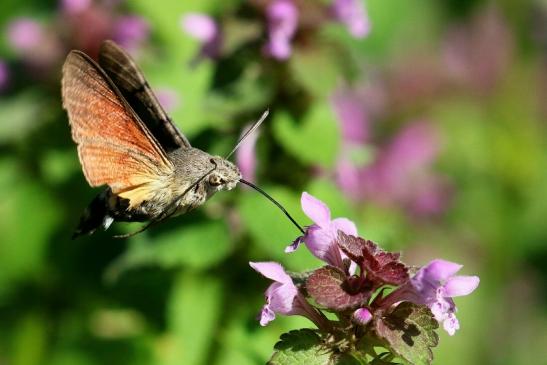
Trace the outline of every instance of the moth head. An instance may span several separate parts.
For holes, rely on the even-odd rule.
[[[233,189],[241,178],[241,174],[239,170],[234,164],[227,160],[219,156],[215,156],[210,158],[210,162],[215,169],[208,175],[206,179],[206,183],[211,191],[216,191],[225,190],[229,190]]]

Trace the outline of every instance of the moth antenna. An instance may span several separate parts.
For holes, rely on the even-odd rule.
[[[257,186],[250,182],[243,179],[238,180],[244,184],[252,188],[257,191],[263,195],[280,209],[286,216],[297,228],[302,234],[305,234],[305,231],[296,221],[286,210],[283,206],[263,190]]]
[[[203,175],[191,185],[172,202],[168,205],[166,209],[162,212],[158,218],[151,221],[147,224],[136,231],[127,234],[117,235],[112,236],[115,238],[128,238],[143,232],[149,228],[153,225],[157,224],[167,219],[173,215],[176,211],[176,206],[181,199],[190,191],[202,180],[217,168],[217,164],[213,161],[211,161],[215,166]]]
[[[238,149],[248,136],[252,134],[263,122],[267,117],[269,114],[269,109],[267,109],[262,115],[258,121],[253,124],[251,128],[248,129],[238,141],[235,146],[232,150],[225,158],[225,159],[229,159],[237,149]]]

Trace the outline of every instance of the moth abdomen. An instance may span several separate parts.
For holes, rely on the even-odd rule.
[[[114,219],[109,214],[109,203],[108,201],[111,195],[110,189],[108,188],[95,197],[81,215],[79,223],[75,231],[72,236],[72,240],[82,235],[94,233],[100,227],[108,228]]]

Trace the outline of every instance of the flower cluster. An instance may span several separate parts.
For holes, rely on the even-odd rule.
[[[133,14],[124,14],[119,2],[80,0],[60,0],[59,5],[59,16],[50,22],[42,21],[36,18],[25,16],[11,19],[5,29],[9,46],[18,57],[32,72],[34,76],[45,77],[54,70],[58,68],[69,50],[78,49],[94,57],[98,54],[99,47],[104,39],[112,39],[131,52],[138,50],[149,37],[150,25],[143,17]]]
[[[440,324],[452,336],[459,327],[453,297],[471,294],[480,283],[478,276],[456,276],[462,266],[448,261],[437,259],[416,270],[402,262],[399,253],[384,251],[373,242],[357,236],[357,230],[353,222],[344,218],[331,219],[329,208],[324,203],[304,192],[301,200],[303,212],[315,223],[306,228],[305,233],[287,248],[286,252],[293,252],[302,242],[318,258],[327,265],[302,275],[292,275],[287,273],[280,264],[273,262],[250,262],[251,267],[274,282],[265,290],[266,302],[260,314],[260,324],[265,325],[274,319],[276,314],[305,316],[319,328],[320,346],[326,347],[334,354],[348,353],[358,357],[374,356],[373,345],[381,344],[394,357],[401,357],[412,364],[421,359],[428,363],[432,360],[431,348],[437,344],[438,338],[434,331]],[[325,312],[334,313],[336,318],[328,317]],[[390,363],[383,353],[382,363]]]
[[[264,26],[267,39],[262,48],[265,56],[282,61],[287,60],[293,52],[294,45],[307,42],[311,33],[315,33],[323,24],[334,23],[339,23],[345,26],[352,37],[357,38],[362,38],[368,35],[370,31],[370,23],[365,9],[361,0],[334,0],[329,4],[297,0],[272,0],[263,2],[251,2],[265,19]],[[221,55],[222,41],[222,26],[211,17],[205,14],[191,13],[182,16],[181,23],[182,28],[186,33],[200,42],[202,46],[201,56],[209,58],[215,58]],[[262,34],[257,36],[262,39]]]

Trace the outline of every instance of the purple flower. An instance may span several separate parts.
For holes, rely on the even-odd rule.
[[[16,50],[20,52],[30,52],[42,42],[44,31],[41,25],[36,21],[30,18],[19,18],[14,20],[8,25],[7,34],[8,40],[11,46]]]
[[[425,122],[415,122],[407,125],[385,146],[376,148],[374,160],[369,163],[358,162],[353,156],[364,156],[366,151],[359,145],[346,140],[337,164],[336,175],[337,183],[346,194],[355,199],[365,199],[372,200],[384,205],[390,205],[394,204],[405,207],[410,211],[418,215],[436,214],[442,212],[447,203],[449,196],[449,185],[443,176],[434,173],[433,164],[438,155],[440,142],[438,136],[437,131]]]
[[[280,264],[275,262],[249,262],[250,266],[265,277],[274,281],[267,289],[265,293],[266,303],[263,307],[260,314],[260,323],[263,327],[275,319],[275,313],[286,315],[301,315],[308,318],[320,328],[324,328],[327,321],[321,314],[308,303],[293,282],[291,278]]]
[[[245,142],[242,144],[236,152],[236,158],[237,164],[242,174],[245,178],[247,180],[254,182],[255,179],[256,161],[255,145],[258,138],[259,132],[254,132],[246,138]],[[242,132],[242,136],[248,131],[251,126],[252,125],[248,125]]]
[[[7,64],[2,60],[0,58],[0,91],[4,90],[7,86],[9,81],[9,72]]]
[[[364,325],[368,323],[372,319],[372,315],[369,309],[365,308],[358,308],[353,314],[353,319],[358,323],[362,325]]]
[[[331,7],[334,18],[341,23],[345,24],[350,34],[356,38],[363,38],[369,34],[371,26],[365,9],[362,0],[334,0]]]
[[[455,331],[459,328],[459,323],[455,315],[456,307],[452,298],[458,296],[464,296],[473,292],[478,286],[480,281],[478,276],[458,276],[454,275],[462,268],[462,265],[439,259],[436,259],[420,269],[411,280],[412,285],[420,296],[422,303],[429,307],[437,320],[443,323],[443,327],[450,335],[454,335]]]
[[[293,2],[289,0],[274,0],[267,8],[266,13],[268,20],[268,26],[269,38],[265,48],[266,52],[271,56],[279,60],[285,60],[289,58],[292,52],[292,47],[291,42],[297,30],[299,13],[297,8]]]
[[[61,0],[61,9],[65,12],[69,14],[75,14],[80,13],[89,8],[91,4],[91,0]]]
[[[478,276],[458,276],[454,275],[462,268],[462,265],[440,259],[435,259],[422,268],[411,278],[409,282],[396,290],[382,300],[379,304],[384,307],[388,307],[396,303],[403,301],[410,301],[421,305],[425,305],[429,307],[438,322],[443,324],[443,328],[451,335],[455,335],[455,331],[459,329],[459,323],[455,315],[457,309],[452,298],[458,296],[463,296],[472,293],[478,286],[480,280]]]
[[[220,51],[220,31],[218,25],[213,18],[205,14],[197,13],[188,13],[182,17],[180,23],[183,30],[189,35],[200,42],[202,45],[201,55],[206,57],[213,58],[217,57]]]
[[[124,47],[133,50],[139,46],[142,42],[148,38],[149,34],[149,24],[145,19],[139,16],[129,15],[117,18],[114,25],[113,36],[114,40]]]
[[[339,230],[349,235],[357,236],[357,230],[355,224],[351,221],[345,218],[338,218],[331,220],[330,211],[326,204],[309,194],[304,192],[301,197],[301,205],[304,213],[315,223],[307,228],[305,235],[298,238],[290,245],[285,250],[285,252],[292,252],[297,249],[300,242],[304,242],[313,255],[333,266],[344,268],[343,259],[345,257],[335,242],[338,236]]]

